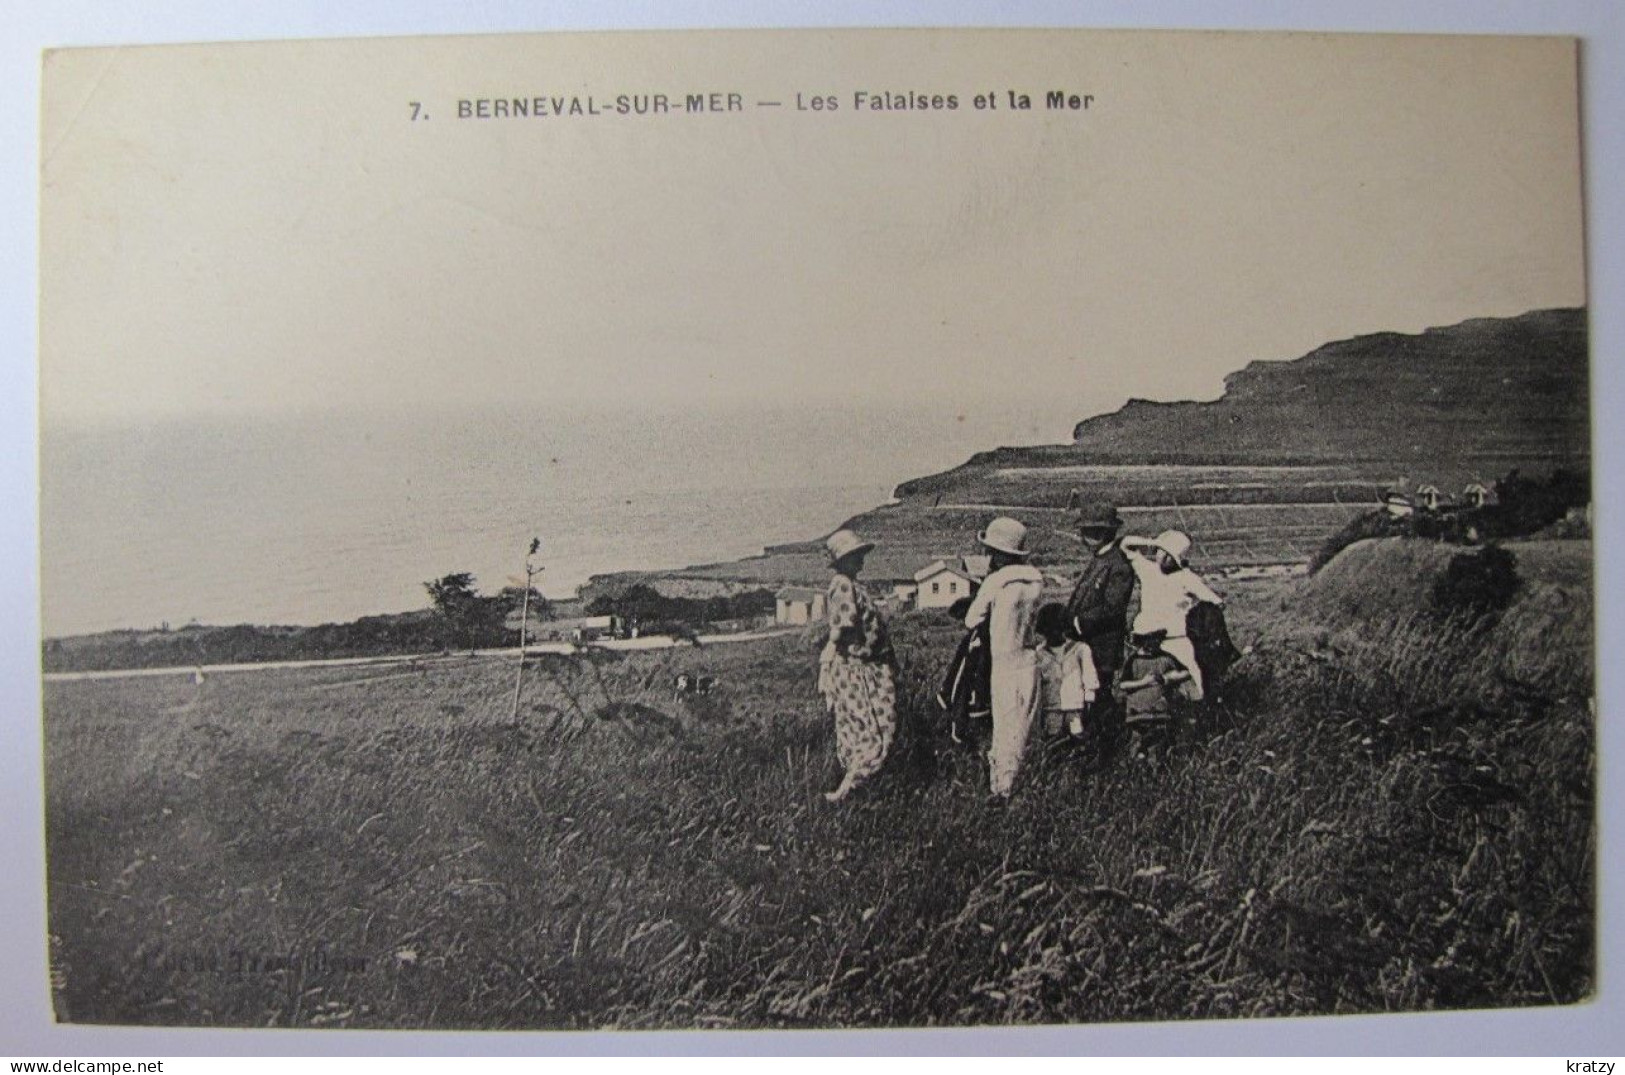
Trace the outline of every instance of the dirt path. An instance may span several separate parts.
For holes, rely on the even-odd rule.
[[[259,671],[356,666],[425,665],[464,660],[468,657],[517,658],[519,647],[502,649],[484,649],[450,655],[428,654],[277,661],[44,673],[44,682],[65,682],[177,675],[206,676],[218,674]],[[561,642],[534,643],[526,647],[527,654],[571,654],[586,648],[613,650],[653,650],[693,644],[668,636],[650,636],[641,638],[608,640],[590,643],[583,647]],[[765,639],[801,630],[781,629],[733,634],[699,635],[698,644],[709,645]]]

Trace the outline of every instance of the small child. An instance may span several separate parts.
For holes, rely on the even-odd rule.
[[[1157,631],[1131,635],[1129,655],[1116,688],[1122,699],[1125,729],[1132,735],[1130,756],[1156,759],[1164,752],[1173,735],[1176,719],[1173,697],[1187,697],[1192,673],[1164,650],[1165,632]]]
[[[1090,647],[1080,640],[1067,637],[1067,618],[1065,609],[1061,604],[1049,603],[1040,608],[1036,618],[1035,629],[1041,640],[1036,650],[1041,689],[1042,726],[1045,736],[1058,737],[1065,731],[1075,738],[1083,736],[1083,713],[1094,701],[1100,686],[1100,680]]]

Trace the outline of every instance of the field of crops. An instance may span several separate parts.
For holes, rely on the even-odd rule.
[[[1528,591],[1494,629],[1473,630],[1429,617],[1423,597],[1435,552],[1393,542],[1354,548],[1315,579],[1231,585],[1234,633],[1256,646],[1224,697],[1158,767],[1123,759],[1098,769],[1034,748],[1009,810],[984,806],[980,762],[933,733],[926,697],[954,641],[952,625],[919,613],[896,623],[910,736],[892,771],[848,805],[828,806],[819,793],[836,782],[830,727],[814,693],[815,642],[787,637],[721,647],[537,659],[513,718],[514,663],[468,657],[413,669],[348,667],[46,685],[45,700],[50,919],[58,1016],[75,1021],[191,1025],[488,1028],[954,1025],[1246,1016],[1574,1003],[1592,990],[1594,872],[1589,582],[1571,549],[1523,549]],[[1348,597],[1408,572],[1400,598],[1351,617]],[[713,696],[676,701],[670,683],[680,669],[717,676]],[[1509,645],[1524,662],[1504,675]]]

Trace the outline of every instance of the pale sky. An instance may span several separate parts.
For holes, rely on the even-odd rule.
[[[1254,359],[1290,359],[1334,338],[1585,303],[1573,43],[1566,40],[1042,32],[902,33],[867,31],[374,40],[57,52],[47,61],[43,128],[41,385],[45,425],[195,415],[525,403],[732,405],[803,398],[1090,414],[1134,397],[1212,398],[1225,374]],[[620,93],[740,92],[746,110],[733,114],[458,120],[459,98],[592,95],[604,110]],[[949,112],[854,110],[855,91],[957,95]],[[1095,95],[1087,113],[1044,109],[1049,88]],[[796,94],[835,96],[834,113],[797,111]],[[1010,111],[1008,89],[1034,97],[1032,113]],[[993,91],[997,109],[976,110],[974,96]]]

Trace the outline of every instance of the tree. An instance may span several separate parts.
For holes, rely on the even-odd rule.
[[[638,583],[630,586],[615,595],[602,595],[590,602],[586,609],[588,615],[617,615],[629,620],[647,624],[673,619],[683,619],[684,599],[667,597],[647,584]]]
[[[729,595],[719,595],[703,599],[665,595],[647,584],[636,583],[614,595],[601,595],[590,602],[585,609],[588,615],[615,615],[649,629],[685,624],[691,627],[726,620],[771,614],[777,604],[772,590],[760,589]]]
[[[1557,468],[1544,479],[1524,477],[1515,467],[1497,483],[1498,505],[1484,511],[1485,529],[1494,536],[1515,537],[1534,533],[1562,518],[1570,509],[1585,506],[1591,499],[1589,471]]]
[[[473,648],[481,642],[501,641],[503,609],[498,599],[481,597],[475,588],[473,574],[465,572],[458,572],[424,583],[435,609],[441,615],[448,645]]]
[[[520,586],[505,586],[499,591],[494,600],[500,605],[504,618],[520,611],[525,604],[525,588]],[[532,621],[545,621],[553,618],[550,603],[538,589],[531,587],[529,593],[528,612]]]

